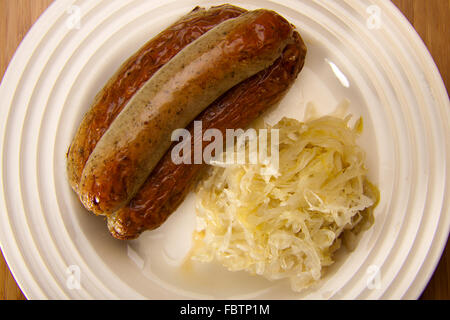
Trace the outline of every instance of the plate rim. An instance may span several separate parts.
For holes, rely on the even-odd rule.
[[[19,244],[17,243],[6,206],[4,188],[5,190],[3,171],[4,164],[3,157],[0,157],[0,167],[2,171],[1,177],[2,181],[0,188],[1,194],[0,207],[2,211],[0,218],[3,223],[0,227],[3,232],[0,235],[0,247],[9,269],[15,280],[25,296],[29,299],[47,296],[37,284],[29,269],[25,268],[26,258],[22,255]],[[29,30],[17,48],[6,69],[0,85],[0,96],[11,82],[11,78],[20,79],[27,64],[34,51],[29,49],[36,48],[45,34],[39,29],[44,29],[53,23],[55,18],[64,13],[66,6],[74,1],[68,0],[52,2],[49,6],[40,16]],[[396,21],[403,27],[402,33],[420,47],[420,55],[425,61],[426,65],[431,67],[426,72],[431,73],[436,80],[432,83],[436,88],[437,92],[441,93],[445,92],[448,100],[448,93],[438,68],[423,40],[400,10],[390,1],[372,0],[370,1],[390,9],[388,11],[397,17]],[[417,274],[405,293],[418,299],[429,282],[442,256],[447,242],[440,240],[436,242],[438,237],[444,239],[446,231],[447,239],[450,229],[450,224],[441,232],[441,236],[434,234],[428,255],[432,254],[431,249],[434,248],[434,257],[432,266],[427,267],[426,275],[418,281]],[[6,115],[1,121],[1,133],[0,147],[3,151],[6,132],[7,116],[10,111],[11,105],[1,111]],[[449,200],[444,196],[441,215],[448,215],[450,210],[445,211],[445,205]],[[449,156],[447,153],[446,164],[447,171],[449,164]],[[423,272],[423,263],[417,272]],[[21,70],[20,74],[13,74],[17,70]],[[415,289],[410,293],[413,284],[415,284]]]

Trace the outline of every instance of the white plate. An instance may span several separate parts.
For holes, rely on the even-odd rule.
[[[241,7],[274,9],[298,27],[309,49],[306,65],[298,80],[271,119],[286,115],[302,119],[305,103],[313,100],[324,113],[332,110],[342,98],[351,100],[351,113],[365,117],[365,131],[360,143],[367,152],[370,177],[381,189],[381,201],[375,213],[376,221],[373,227],[363,235],[356,250],[350,254],[341,253],[335,264],[316,287],[299,294],[292,293],[285,282],[270,282],[242,273],[230,273],[219,267],[205,266],[202,273],[189,272],[178,266],[189,247],[194,215],[192,194],[163,227],[128,243],[113,239],[108,233],[103,220],[86,213],[69,187],[65,171],[65,153],[78,125],[96,93],[122,62],[151,37],[197,5],[209,6],[224,3],[220,1],[171,0],[167,1],[133,0],[64,0],[56,2],[44,13],[25,38],[9,66],[1,86],[1,165],[0,238],[3,252],[16,279],[27,298],[158,298],[305,298],[332,299],[417,298],[430,278],[448,237],[450,222],[448,182],[450,178],[449,162],[450,110],[448,97],[441,78],[425,46],[404,17],[389,1],[376,0],[314,1],[267,0],[229,1]]]

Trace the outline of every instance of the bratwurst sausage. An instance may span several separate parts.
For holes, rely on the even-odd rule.
[[[83,119],[69,149],[67,156],[67,170],[69,182],[74,191],[78,193],[78,188],[82,173],[89,156],[104,133],[131,98],[155,72],[165,64],[186,46],[217,25],[226,20],[239,16],[248,10],[230,5],[221,5],[207,10],[203,8],[197,7],[148,42],[124,63],[96,96],[90,109]]]
[[[237,85],[223,95],[197,117],[195,121],[201,121],[203,132],[210,128],[219,129],[224,135],[226,129],[244,128],[264,111],[276,103],[282,98],[296,78],[304,64],[307,49],[298,33],[294,32],[294,43],[287,46],[282,55],[273,65],[250,78]],[[124,240],[137,238],[143,231],[154,229],[160,226],[181,203],[205,165],[187,164],[175,164],[171,158],[171,151],[175,145],[174,144],[159,162],[137,194],[129,204],[108,217],[108,227],[111,233],[115,238]],[[188,128],[193,138],[193,122]],[[191,139],[191,150],[194,149],[194,139]],[[210,143],[204,141],[202,147],[204,148]]]
[[[170,146],[170,135],[173,130],[186,127],[196,116],[221,95],[235,85],[271,65],[281,54],[283,50],[292,38],[293,29],[285,19],[272,11],[261,9],[245,13],[236,18],[225,21],[209,31],[186,47],[155,73],[131,99],[103,135],[90,155],[82,173],[79,188],[80,199],[86,208],[97,214],[108,215],[126,205],[138,191],[156,165]]]

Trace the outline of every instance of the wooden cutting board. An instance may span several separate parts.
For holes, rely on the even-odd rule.
[[[448,91],[450,80],[450,30],[450,0],[392,0],[399,8],[413,25],[429,49],[441,73]],[[53,0],[0,0],[0,73],[2,77],[15,50],[31,26]],[[447,247],[433,276],[421,298],[426,299],[450,299],[450,247],[447,243]],[[26,299],[15,282],[2,256],[0,256],[0,299]]]

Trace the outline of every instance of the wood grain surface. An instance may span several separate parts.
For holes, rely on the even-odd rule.
[[[425,43],[433,57],[441,73],[448,91],[450,83],[450,31],[450,0],[393,0],[394,4],[402,11],[417,31]],[[17,47],[31,26],[53,0],[0,0],[0,73],[2,77]],[[447,247],[433,276],[420,299],[450,299],[450,247],[447,242]],[[0,300],[8,299],[15,300],[25,298],[16,284],[3,258],[0,256]]]

